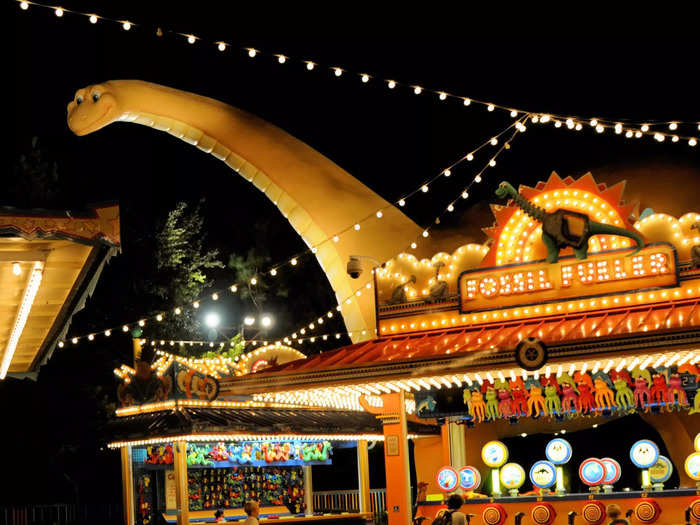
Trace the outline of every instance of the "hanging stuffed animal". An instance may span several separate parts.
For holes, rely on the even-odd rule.
[[[610,374],[616,392],[615,395],[615,402],[619,410],[629,410],[634,408],[634,395],[632,391],[629,387],[630,385],[629,380],[630,382],[629,374],[624,370],[617,372],[613,370]]]
[[[612,391],[605,380],[600,377],[596,377],[594,381],[595,395],[596,404],[597,404],[600,410],[611,410],[614,406],[614,397]]]
[[[577,403],[577,409],[580,414],[587,414],[596,409],[596,403],[593,394],[593,383],[591,377],[586,373],[581,373],[577,372],[574,376],[579,392]]]
[[[547,415],[547,411],[544,397],[542,395],[542,391],[541,387],[532,385],[529,391],[528,404],[528,414],[533,417],[538,417],[540,414]]]
[[[554,384],[550,383],[545,387],[545,402],[547,410],[550,415],[556,415],[560,414],[561,410],[561,401],[557,392],[557,388]]]
[[[467,408],[468,415],[473,419],[474,417],[472,401],[472,393],[470,389],[466,387],[463,391],[463,401]]]
[[[529,411],[527,401],[528,394],[523,381],[521,377],[517,377],[516,380],[509,381],[509,384],[513,400],[512,407],[514,414],[519,417],[528,415]]]
[[[513,412],[512,401],[510,393],[507,389],[501,387],[498,391],[499,404],[498,405],[499,412],[502,417],[508,418],[513,416]]]
[[[651,392],[652,400],[659,406],[663,405],[667,398],[668,394],[666,381],[663,375],[658,373],[654,373],[652,379],[652,385]]]
[[[676,402],[680,406],[687,406],[688,404],[686,393],[682,387],[682,380],[679,374],[675,373],[670,376],[668,386],[667,399],[669,412]]]
[[[471,397],[472,401],[472,405],[476,421],[480,423],[484,421],[486,408],[485,404],[483,400],[483,395],[479,390],[472,392]]]
[[[651,383],[651,377],[649,371],[645,369],[644,370],[632,372],[635,377],[634,382],[634,396],[635,406],[639,409],[644,408],[647,412],[649,409],[648,405],[651,401],[651,392],[648,385]]]
[[[490,421],[494,421],[499,417],[497,395],[496,391],[493,387],[489,387],[486,392],[485,396],[486,402],[486,413]]]

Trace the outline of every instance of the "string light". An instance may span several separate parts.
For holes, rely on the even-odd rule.
[[[95,15],[91,15],[89,18],[90,23],[95,24],[98,22],[98,17]]]
[[[307,61],[306,64],[306,69],[310,71],[314,69],[315,65],[315,63],[311,61]]]
[[[219,42],[217,45],[218,50],[223,52],[224,51],[226,50],[226,44],[223,42]]]
[[[130,22],[126,21],[125,20],[122,24],[122,26],[125,31],[129,31],[131,29],[132,25]]]

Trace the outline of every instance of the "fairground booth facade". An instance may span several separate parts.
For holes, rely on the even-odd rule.
[[[255,351],[246,357],[247,368],[225,360],[189,360],[161,351],[155,363],[121,368],[120,398],[125,406],[117,412],[112,447],[121,450],[127,523],[151,521],[153,507],[180,524],[211,517],[216,507],[225,507],[228,519],[240,518],[242,501],[259,498],[265,514],[296,519],[366,519],[372,511],[367,474],[367,442],[383,441],[386,478],[386,510],[390,525],[406,525],[414,515],[432,518],[452,491],[465,494],[464,513],[473,514],[473,522],[494,525],[525,519],[541,525],[570,522],[600,524],[606,519],[605,506],[616,503],[639,523],[681,523],[700,520],[700,450],[697,390],[700,329],[700,215],[691,212],[678,218],[623,202],[624,183],[609,187],[587,175],[577,180],[552,175],[547,182],[516,190],[504,182],[496,192],[502,205],[493,205],[496,223],[485,231],[490,240],[483,244],[469,244],[422,260],[402,253],[374,270],[376,338],[308,357],[279,345]],[[347,514],[314,517],[311,478],[314,464],[333,462],[332,449],[350,443],[358,448],[359,498],[345,501]],[[411,499],[410,469],[414,467],[419,487],[417,502]],[[408,440],[413,440],[413,465],[409,465]]]

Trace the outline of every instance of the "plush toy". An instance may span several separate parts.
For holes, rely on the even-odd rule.
[[[510,381],[509,383],[511,390],[512,398],[513,396],[512,408],[515,415],[519,417],[528,414],[527,395],[527,391],[521,377],[517,377],[516,381]]]
[[[527,401],[528,407],[528,414],[533,417],[537,417],[541,414],[547,415],[547,411],[544,397],[542,395],[542,389],[539,387],[534,385],[530,387],[529,396]]]
[[[545,403],[548,414],[555,415],[561,413],[561,401],[557,392],[557,387],[550,383],[545,388]]]
[[[666,400],[668,396],[666,381],[663,375],[656,373],[652,376],[652,381],[651,396],[653,401],[658,405],[662,405]]]
[[[645,408],[648,412],[648,405],[651,400],[651,393],[649,387],[649,380],[641,373],[634,379],[634,399],[636,407],[640,409]],[[645,371],[647,376],[649,376],[649,372]]]
[[[594,381],[595,395],[595,400],[599,410],[611,410],[614,406],[614,396],[612,391],[605,380],[600,377],[596,377]]]
[[[634,395],[627,382],[623,377],[618,375],[613,382],[616,391],[615,400],[617,406],[619,410],[626,410],[633,409],[635,405],[634,402]]]
[[[489,387],[486,392],[485,396],[486,402],[486,413],[490,421],[495,421],[499,415],[498,408],[497,395],[496,391],[493,387]]]
[[[674,372],[669,379],[667,397],[669,411],[676,402],[680,406],[687,406],[688,403],[686,394],[682,387],[682,381],[680,375]]]
[[[511,417],[513,414],[512,401],[510,393],[507,389],[500,388],[498,391],[499,404],[498,405],[499,411],[502,417]]]
[[[577,411],[581,414],[588,414],[596,408],[596,402],[594,397],[592,393],[592,387],[587,382],[583,381],[583,382],[578,383],[579,396],[577,402]]]
[[[484,396],[476,389],[472,394],[472,407],[474,410],[474,417],[478,423],[482,422],[486,413],[486,405],[484,402]]]
[[[463,391],[463,401],[464,403],[467,407],[467,411],[469,415],[469,416],[474,417],[472,401],[472,393],[470,389],[466,387]]]
[[[695,393],[694,398],[693,408],[689,411],[689,415],[690,414],[700,413],[700,388],[698,388]]]

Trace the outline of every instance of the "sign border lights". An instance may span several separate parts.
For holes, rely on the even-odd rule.
[[[468,491],[475,491],[480,487],[482,479],[479,470],[474,467],[470,466],[467,466],[460,468],[458,473],[459,481],[459,485],[463,490]],[[472,473],[474,481],[473,485],[465,485],[463,482],[463,478],[462,473],[467,471]]]
[[[630,458],[633,464],[639,468],[647,469],[655,465],[658,460],[660,453],[658,446],[652,441],[647,439],[642,439],[633,444],[630,450]],[[649,445],[655,452],[653,461],[649,463],[639,463],[635,458],[635,450],[642,445]]]
[[[460,478],[459,474],[456,469],[450,466],[444,466],[439,469],[436,475],[436,482],[441,491],[450,492],[456,489],[460,482]],[[451,472],[454,477],[454,484],[449,487],[444,487],[440,481],[441,474],[444,472]]]
[[[700,481],[700,452],[692,452],[686,459],[684,463],[684,469],[686,473],[689,477],[695,481]],[[689,466],[691,462],[696,464],[697,468],[697,472],[694,476],[689,469]]]
[[[607,458],[601,458],[600,460],[603,464],[605,468],[605,473],[604,478],[602,484],[607,485],[612,485],[619,481],[621,474],[621,467],[619,463],[614,459],[605,457]],[[614,476],[609,480],[608,477],[609,466],[612,467],[610,470],[614,470]]]
[[[562,465],[568,463],[572,456],[572,447],[570,443],[566,440],[562,438],[555,438],[548,442],[545,448],[545,455],[550,462],[556,465]],[[565,458],[560,460],[553,458],[550,452],[550,446],[556,442],[564,444],[567,454]]]
[[[517,463],[507,463],[501,467],[499,477],[502,485],[509,490],[518,490],[524,483],[526,478],[526,474],[522,466]],[[504,472],[508,477],[508,475],[517,471],[520,478],[504,479]]]
[[[603,483],[606,476],[606,470],[605,466],[601,460],[597,458],[588,458],[582,462],[579,468],[579,477],[583,483],[591,487],[600,485]],[[587,466],[592,463],[600,465],[601,473],[602,473],[601,478],[595,481],[584,477],[584,471]]]
[[[548,488],[552,486],[556,483],[557,474],[556,470],[556,466],[551,461],[545,460],[539,460],[533,464],[529,472],[529,479],[533,485],[539,488]],[[537,483],[534,478],[533,473],[536,468],[545,466],[551,470],[552,477],[551,478],[551,483],[543,484]]]
[[[670,459],[660,454],[657,463],[652,467],[650,467],[649,471],[650,481],[654,483],[664,483],[668,481],[673,473],[673,464]],[[659,477],[655,478],[652,474],[652,469],[660,463],[664,463],[666,467],[666,473],[663,477]]]
[[[497,440],[487,442],[482,448],[481,455],[484,464],[491,468],[498,468],[505,464],[508,460],[509,454],[508,448],[502,442]],[[490,461],[485,457],[485,453],[486,449],[491,446],[494,446],[498,448],[502,451],[502,458],[496,462]]]

